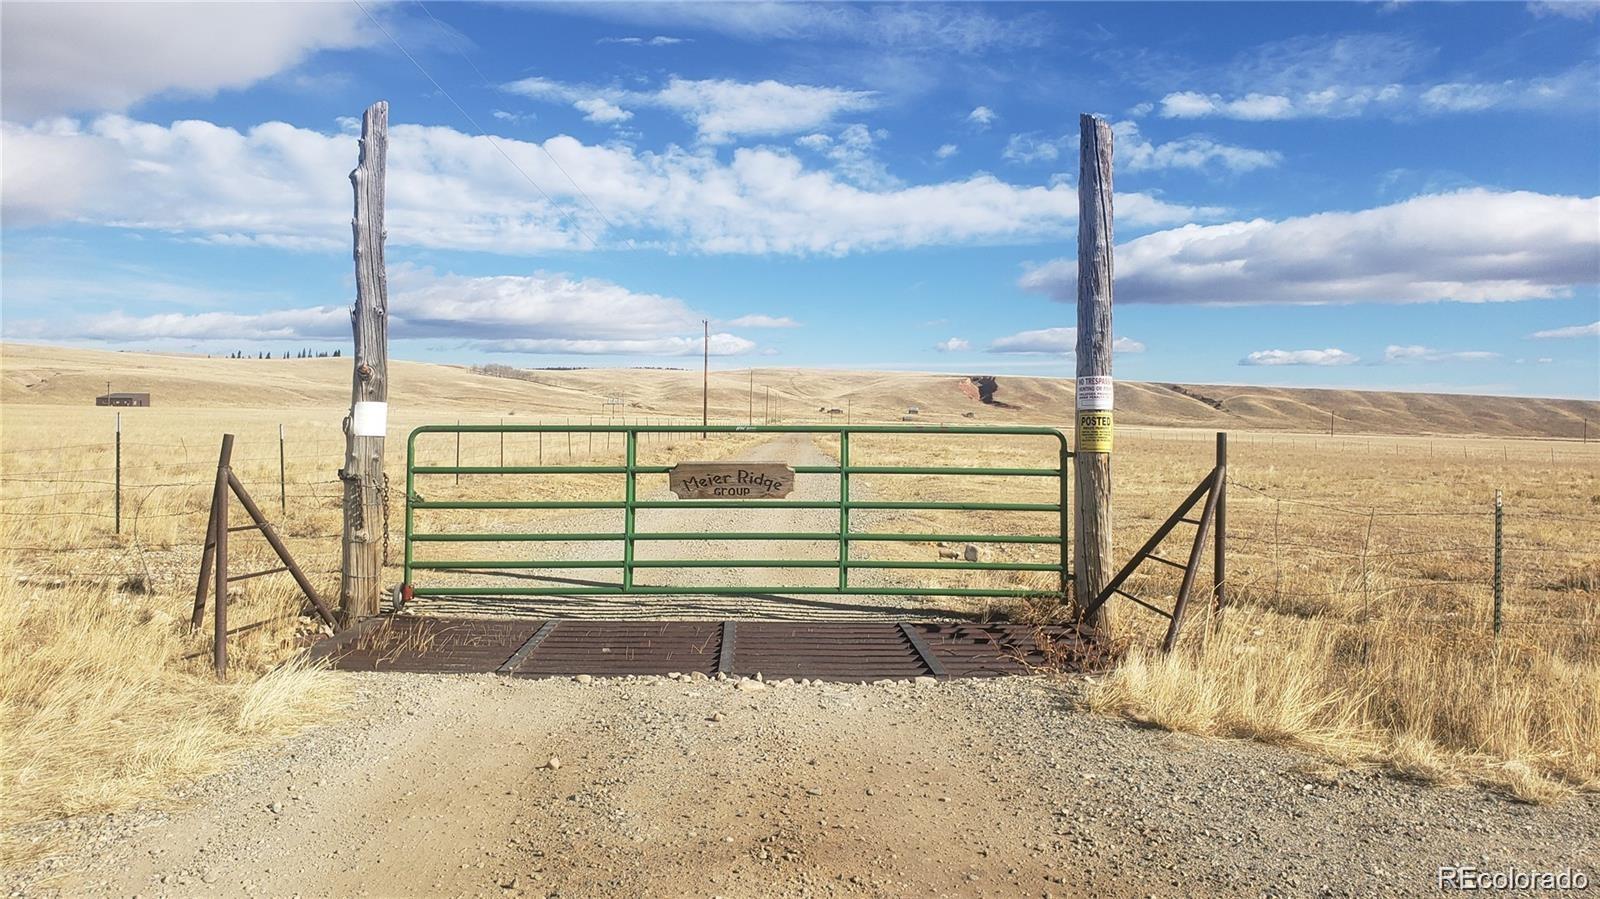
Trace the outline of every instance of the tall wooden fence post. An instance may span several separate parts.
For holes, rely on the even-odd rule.
[[[1114,573],[1111,511],[1112,383],[1113,219],[1112,131],[1102,118],[1081,114],[1076,353],[1076,400],[1075,479],[1077,518],[1074,567],[1076,599],[1081,610],[1104,590]],[[1104,634],[1110,627],[1104,604],[1084,622]]]
[[[339,472],[344,485],[340,613],[345,626],[379,611],[383,509],[383,462],[387,417],[387,290],[384,257],[384,202],[388,104],[381,100],[364,111],[358,164],[350,176],[354,192],[353,226],[356,297],[352,317],[355,348],[351,412],[345,423],[347,442],[344,468]]]

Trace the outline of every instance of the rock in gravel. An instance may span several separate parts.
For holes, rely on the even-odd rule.
[[[975,562],[979,561],[979,551],[976,545],[971,544],[967,544],[962,551],[964,560],[970,562]]]
[[[577,683],[586,685],[592,683],[593,677],[587,674],[579,674],[574,679]]]
[[[761,691],[766,689],[766,685],[758,680],[742,679],[736,683],[736,689],[745,692],[754,692]]]
[[[938,682],[937,678],[930,676],[919,676],[914,679],[914,685],[922,687],[930,687],[937,686]]]
[[[547,762],[544,767],[550,770],[559,770],[561,766],[561,762],[558,757],[552,756]]]
[[[712,722],[722,722],[725,718],[724,714],[720,712],[715,712],[707,719]]]
[[[280,814],[282,810],[282,804],[274,802],[267,806],[268,811],[273,814]]]

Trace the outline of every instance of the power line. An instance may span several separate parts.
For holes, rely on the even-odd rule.
[[[568,212],[524,170],[476,120],[420,63],[372,14],[360,0],[351,0],[436,89],[443,96],[450,102],[481,136],[488,140],[495,150],[569,222],[575,230],[586,238],[596,250],[601,249],[598,241],[584,230],[575,217]]]
[[[553,155],[542,142],[534,143],[562,174],[610,229],[616,230],[616,226],[596,203]],[[494,83],[458,45],[450,29],[436,18],[421,0],[413,0],[446,37],[461,59],[468,64],[484,83],[490,84]],[[631,238],[624,238],[632,249],[634,243]]]

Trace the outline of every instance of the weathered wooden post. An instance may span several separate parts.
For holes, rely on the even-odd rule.
[[[1077,521],[1075,540],[1075,592],[1080,609],[1095,599],[1113,576],[1110,455],[1112,447],[1113,386],[1112,375],[1113,224],[1112,133],[1108,123],[1092,115],[1081,115],[1076,352],[1076,405],[1075,478]],[[1110,628],[1104,604],[1085,622],[1103,633]]]
[[[353,223],[356,300],[352,315],[355,348],[351,411],[345,422],[347,442],[345,463],[339,474],[344,486],[340,613],[345,626],[379,611],[384,490],[383,456],[387,417],[387,292],[383,245],[385,237],[383,211],[388,105],[380,100],[364,111],[358,164],[350,176],[354,191]]]

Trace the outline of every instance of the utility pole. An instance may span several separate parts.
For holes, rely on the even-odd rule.
[[[1335,413],[1330,410],[1330,417],[1329,432],[1328,432],[1330,436],[1334,434],[1335,422]]]
[[[1100,595],[1113,575],[1111,501],[1112,397],[1113,207],[1112,130],[1104,120],[1088,114],[1080,116],[1080,155],[1077,307],[1075,479],[1077,516],[1075,575],[1076,601],[1081,609]],[[1086,623],[1102,633],[1110,631],[1104,603]]]
[[[379,612],[382,528],[385,497],[383,459],[387,419],[387,289],[384,256],[384,207],[388,103],[380,100],[367,109],[363,117],[358,165],[349,176],[354,189],[354,216],[353,221],[356,298],[352,316],[355,349],[351,412],[344,422],[347,439],[345,463],[338,476],[344,482],[340,614],[344,626]]]
[[[703,385],[702,436],[703,440],[707,438],[708,410],[709,346],[709,320],[703,320]]]

